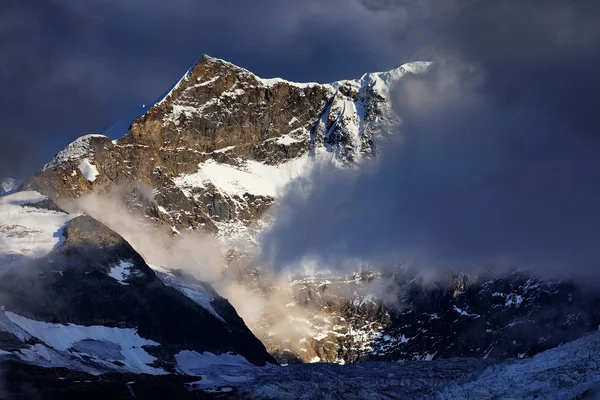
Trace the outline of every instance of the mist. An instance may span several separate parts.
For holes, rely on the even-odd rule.
[[[305,181],[290,186],[275,212],[274,223],[263,236],[260,260],[277,270],[302,268],[307,263],[329,269],[349,269],[363,261],[379,267],[397,265],[425,272],[525,269],[540,274],[567,276],[580,279],[599,278],[600,205],[600,130],[594,105],[600,88],[595,70],[600,60],[600,28],[595,22],[600,14],[600,4],[593,2],[525,1],[496,2],[480,1],[425,2],[429,12],[414,24],[413,34],[401,37],[416,49],[415,59],[434,61],[427,74],[403,78],[393,92],[393,108],[403,122],[391,141],[380,143],[379,155],[358,170],[336,169],[319,165]],[[400,7],[404,2],[375,2],[374,7]]]
[[[199,279],[211,282],[218,280],[225,264],[224,250],[216,239],[200,232],[184,232],[178,235],[174,235],[170,227],[156,224],[140,211],[129,209],[123,196],[125,192],[116,187],[105,194],[91,193],[75,199],[63,199],[59,201],[60,207],[73,214],[85,214],[93,217],[115,231],[131,244],[144,258],[147,263],[171,269],[178,269],[185,270]],[[152,201],[152,187],[140,187],[137,191],[139,195],[149,197],[145,200]]]
[[[136,211],[128,208],[124,196],[131,191],[116,187],[103,194],[92,193],[73,199],[59,199],[59,206],[70,213],[89,215],[103,223],[123,237],[144,259],[148,264],[185,272],[197,279],[210,283],[221,296],[228,299],[253,333],[262,339],[289,349],[295,354],[300,354],[301,338],[316,334],[314,325],[308,322],[321,315],[324,329],[331,328],[326,314],[320,310],[297,307],[294,289],[290,285],[290,276],[286,274],[271,274],[267,271],[262,274],[259,282],[255,285],[242,282],[237,275],[238,267],[243,270],[249,267],[244,262],[236,267],[227,261],[227,247],[212,236],[196,231],[184,231],[174,236],[170,226],[161,226],[152,221],[140,210]],[[151,187],[141,186],[135,191],[149,203],[153,201],[153,191]],[[237,243],[238,248],[243,248],[246,243]],[[267,325],[263,324],[266,317],[271,321]]]

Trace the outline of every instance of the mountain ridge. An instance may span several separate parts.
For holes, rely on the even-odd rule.
[[[204,55],[165,96],[132,122],[129,132],[120,139],[113,141],[101,135],[88,135],[77,139],[54,157],[40,172],[25,183],[25,188],[36,190],[53,198],[76,197],[92,192],[107,192],[109,187],[148,184],[158,189],[168,187],[168,193],[159,193],[152,205],[146,203],[144,213],[156,221],[169,224],[178,231],[201,230],[212,233],[246,225],[258,218],[274,201],[273,194],[293,178],[307,173],[313,160],[327,158],[335,164],[354,163],[375,151],[376,132],[397,125],[398,121],[390,107],[388,85],[407,74],[423,72],[429,64],[418,62],[402,66],[390,72],[365,74],[360,79],[340,81],[333,84],[293,83],[280,79],[261,79],[247,70],[222,60]],[[220,180],[207,175],[214,173],[227,176],[243,173],[252,162],[259,162],[260,172],[253,171],[241,178],[272,179],[273,173],[282,175],[280,184],[266,191],[228,193],[217,186]],[[213,172],[212,160],[222,166],[231,166]],[[168,208],[177,205],[174,218]],[[286,171],[288,160],[296,163],[290,165],[291,171]],[[191,178],[199,172],[200,182]]]

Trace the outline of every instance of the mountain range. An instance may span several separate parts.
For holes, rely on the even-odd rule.
[[[388,270],[360,264],[350,274],[299,271],[282,277],[255,261],[262,231],[272,222],[272,210],[288,185],[308,178],[313,167],[354,169],[376,158],[382,145],[401,130],[401,122],[394,112],[391,99],[395,83],[407,76],[426,72],[429,62],[411,62],[391,71],[365,74],[360,78],[327,84],[290,82],[282,79],[265,79],[225,61],[204,55],[163,98],[134,120],[126,134],[115,139],[99,134],[82,135],[18,187],[12,179],[3,181],[0,191],[0,301],[0,358],[24,383],[32,373],[42,382],[47,371],[99,385],[93,376],[115,376],[106,383],[110,395],[132,398],[134,379],[143,390],[158,384],[192,397],[198,388],[205,395],[241,395],[236,386],[259,381],[275,390],[272,381],[282,374],[274,365],[327,362],[340,364],[386,362],[447,359],[434,365],[449,366],[460,356],[480,373],[496,359],[550,357],[544,352],[597,330],[600,324],[599,297],[591,290],[561,279],[541,279],[516,270],[502,275],[467,275],[458,270],[433,283],[423,284],[413,272],[396,268]],[[297,382],[305,369],[290,369],[290,382]],[[465,373],[446,379],[464,387]],[[576,342],[597,347],[594,334]],[[269,398],[252,385],[252,397]],[[54,391],[61,389],[60,382],[48,378]],[[331,375],[330,366],[313,370]],[[11,384],[10,395],[23,389]],[[405,373],[393,366],[391,374]],[[229,376],[227,371],[247,371]],[[158,252],[156,242],[166,249]]]

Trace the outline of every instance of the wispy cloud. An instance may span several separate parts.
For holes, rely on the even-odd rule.
[[[600,5],[592,2],[476,1],[428,2],[429,14],[417,25],[413,39],[419,53],[436,63],[427,75],[403,79],[394,92],[394,108],[403,121],[397,141],[387,144],[379,159],[357,172],[318,168],[309,179],[311,188],[292,187],[280,206],[274,225],[264,238],[264,259],[278,268],[302,264],[307,259],[338,269],[359,259],[376,264],[410,264],[422,270],[517,267],[544,272],[598,277],[599,249],[600,162],[600,131],[594,104],[600,86],[594,70],[600,59],[600,28],[593,21],[600,13]]]

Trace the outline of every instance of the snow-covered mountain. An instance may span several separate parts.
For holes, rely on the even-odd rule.
[[[269,276],[264,271],[248,268],[246,245],[256,245],[257,234],[269,223],[267,213],[290,181],[307,175],[316,161],[325,161],[328,168],[357,168],[363,160],[376,156],[380,142],[397,129],[399,121],[391,107],[390,93],[395,83],[410,74],[420,74],[428,68],[428,62],[410,63],[388,72],[366,74],[360,78],[327,84],[290,82],[280,79],[264,79],[226,61],[204,56],[181,78],[171,91],[132,123],[126,135],[114,141],[103,135],[86,135],[71,143],[23,186],[59,202],[93,193],[113,197],[117,191],[129,210],[143,214],[149,227],[163,227],[176,239],[188,232],[205,232],[220,239],[227,251],[222,278],[243,286],[254,299],[259,298],[265,312],[241,315],[252,330],[280,362],[350,362],[376,360],[413,360],[463,356],[478,357],[528,357],[596,329],[600,321],[596,306],[598,297],[566,282],[542,281],[518,274],[503,276],[464,276],[458,273],[435,286],[423,287],[410,276],[399,274],[376,274],[364,271],[353,276],[298,276],[286,281]],[[200,283],[174,283],[171,272],[160,269],[157,273],[163,283],[206,305],[204,289]],[[245,299],[233,306],[244,311]]]
[[[231,240],[239,235],[248,235],[250,227],[261,217],[284,187],[291,180],[308,172],[314,158],[328,158],[335,164],[353,163],[377,151],[377,135],[399,122],[391,110],[389,91],[392,84],[410,73],[418,73],[426,69],[429,64],[417,62],[404,65],[393,71],[368,74],[359,79],[325,84],[288,82],[281,79],[262,79],[248,71],[225,61],[205,56],[189,70],[166,96],[133,122],[128,133],[116,142],[100,135],[90,135],[79,138],[62,151],[37,175],[27,182],[25,186],[55,197],[75,197],[92,192],[105,192],[112,186],[128,187],[132,191],[141,184],[151,185],[156,191],[152,202],[132,205],[145,211],[148,217],[162,224],[167,224],[178,230],[202,230]]]

